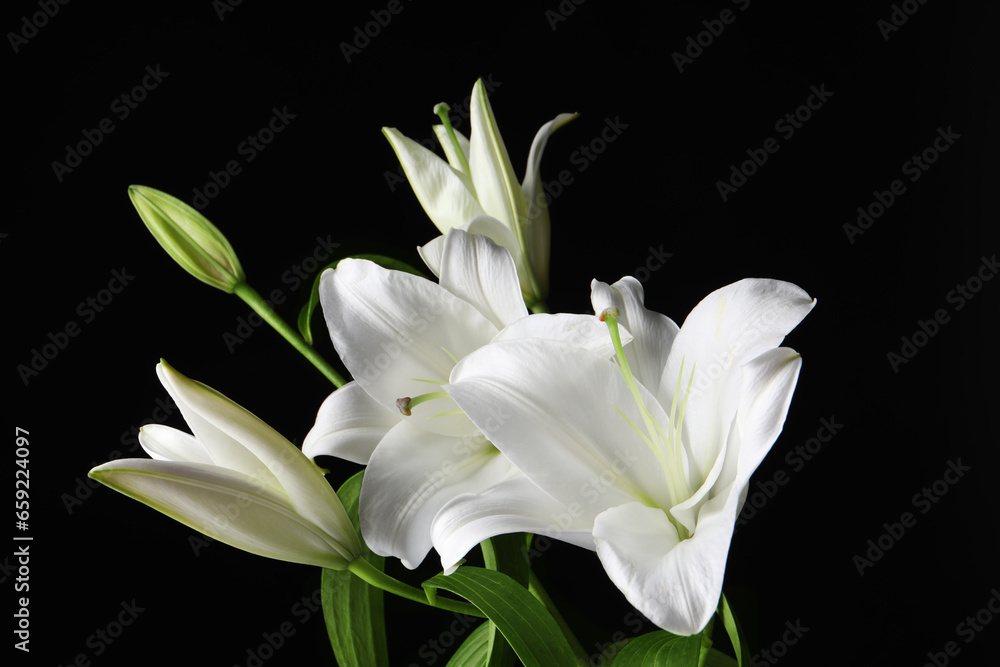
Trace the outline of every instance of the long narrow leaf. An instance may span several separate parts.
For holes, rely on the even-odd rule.
[[[665,631],[655,631],[634,639],[617,654],[612,667],[698,667],[702,642],[701,635],[677,636]]]
[[[523,587],[508,576],[496,571],[473,567],[461,567],[450,575],[437,575],[422,584],[432,596],[438,588],[453,592],[465,598],[481,610],[499,629],[525,667],[576,667],[577,663],[568,643],[556,622],[542,604]]]
[[[328,635],[338,664],[342,667],[388,667],[388,660],[382,591],[366,583],[349,572],[323,569],[321,598]],[[346,481],[337,491],[356,528],[358,524],[358,502],[363,472],[359,472]],[[383,568],[384,559],[369,552],[366,547],[366,559],[379,569]]]
[[[487,621],[477,626],[459,647],[445,667],[487,667],[489,658],[489,649],[490,643],[489,636],[492,626],[491,622]]]
[[[737,662],[740,667],[750,667],[751,658],[748,645],[745,638],[740,631],[739,625],[724,594],[721,597],[718,613],[722,617],[725,628],[736,653]]]

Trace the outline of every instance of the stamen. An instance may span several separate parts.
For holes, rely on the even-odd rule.
[[[458,156],[462,165],[463,170],[471,179],[471,171],[466,157],[459,143],[452,127],[448,113],[451,108],[445,103],[440,103],[434,106],[433,112],[440,117]]]
[[[445,392],[433,392],[413,397],[403,397],[396,400],[396,406],[404,416],[411,416],[413,408],[422,403],[439,398],[447,398],[450,396]]]

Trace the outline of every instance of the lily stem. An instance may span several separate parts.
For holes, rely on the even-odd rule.
[[[577,658],[578,664],[588,666],[592,664],[589,655],[574,633],[541,583],[533,570],[529,570],[529,592],[545,606],[557,623],[567,640],[574,654]]]
[[[433,603],[429,600],[425,591],[406,584],[386,574],[372,565],[365,558],[358,558],[348,565],[348,570],[367,583],[382,590],[425,605],[475,617],[485,618],[484,614],[476,607],[469,603],[437,596]]]
[[[234,289],[234,293],[244,301],[291,344],[338,388],[345,384],[345,380],[299,335],[297,331],[284,321],[247,282],[239,282]]]

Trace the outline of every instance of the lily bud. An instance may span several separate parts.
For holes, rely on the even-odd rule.
[[[227,293],[233,293],[236,286],[245,280],[245,275],[236,254],[226,238],[212,223],[193,207],[171,195],[147,186],[131,185],[128,190],[130,199],[147,227],[159,243],[178,264],[196,278]]]

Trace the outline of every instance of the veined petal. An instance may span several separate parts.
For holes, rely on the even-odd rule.
[[[434,132],[445,153],[448,162],[455,170],[460,172],[465,176],[463,160],[459,156],[444,125],[439,124],[432,127]],[[470,152],[470,142],[463,134],[453,129],[457,141],[466,159]],[[475,191],[471,184],[471,179],[468,184],[473,195],[475,195]]]
[[[138,436],[141,447],[154,459],[172,461],[184,461],[214,465],[214,462],[202,443],[192,435],[160,424],[148,424],[141,428]]]
[[[388,431],[404,418],[398,412],[394,413],[368,395],[360,385],[352,381],[333,392],[322,404],[318,412],[316,422],[305,438],[302,448],[303,453],[310,458],[322,455],[333,456],[357,463],[367,464],[376,446]]]
[[[463,225],[472,218],[485,212],[476,197],[474,190],[470,191],[472,184],[467,176],[418,143],[406,137],[394,128],[383,128],[383,133],[389,140],[418,199],[428,216],[443,234],[451,228]]]
[[[495,342],[463,359],[455,368],[446,389],[469,417],[512,463],[545,492],[565,504],[575,503],[598,510],[637,500],[650,505],[669,506],[669,494],[660,462],[622,415],[642,429],[643,420],[624,380],[614,363],[565,342],[531,338]],[[666,429],[668,420],[659,405],[640,387],[651,416]]]
[[[458,496],[446,504],[435,517],[432,529],[432,541],[441,558],[445,574],[453,572],[460,560],[475,546],[486,539],[499,535],[516,532],[528,532],[561,540],[592,550],[596,549],[591,533],[594,517],[591,513],[577,512],[575,506],[571,508],[553,499],[524,477],[519,474],[490,487],[481,493],[471,493]]]
[[[513,472],[510,463],[483,437],[452,438],[431,433],[404,421],[389,431],[373,454],[365,472],[360,499],[360,514],[362,533],[368,546],[378,555],[398,557],[410,570],[418,566],[431,547],[431,525],[438,511],[455,496],[484,489],[508,477]]]
[[[335,269],[324,273],[320,284],[320,299],[334,345],[355,380],[372,397],[390,410],[395,409],[397,398],[413,397],[440,390],[434,383],[446,381],[456,360],[488,342],[496,335],[498,329],[473,306],[435,283],[407,273],[385,269],[365,260],[345,259]],[[473,433],[475,429],[462,414],[425,420],[426,428],[453,435]],[[455,405],[442,407],[433,414],[454,410]],[[434,406],[427,404],[420,407],[422,412]]]
[[[610,359],[615,355],[615,349],[606,325],[594,316],[561,313],[557,314],[539,313],[521,319],[509,325],[499,332],[492,342],[525,338],[540,338],[563,341],[590,351],[601,358]],[[620,336],[623,344],[628,345],[634,337],[627,331],[620,327]]]
[[[509,252],[485,236],[467,233],[460,229],[452,229],[447,235],[442,256],[440,285],[452,293],[474,306],[500,330],[506,325],[527,316],[528,311],[524,303],[514,262]]]
[[[739,493],[727,492],[707,502],[699,512],[697,532],[688,539],[679,542],[676,530],[662,510],[634,503],[609,509],[595,519],[594,534],[598,554],[609,576],[635,607],[660,628],[679,635],[692,635],[701,631],[714,614],[721,594],[726,562],[734,525]]]
[[[286,561],[342,569],[361,552],[355,533],[329,534],[300,515],[286,498],[260,486],[244,475],[212,465],[140,459],[124,459],[107,463],[92,470],[90,476],[104,484],[155,509],[180,522],[211,537],[251,553]]]
[[[706,297],[692,310],[676,335],[661,379],[659,396],[662,404],[669,405],[683,365],[685,375],[681,380],[682,392],[686,388],[693,369],[694,375],[684,422],[684,440],[689,446],[697,476],[704,480],[718,457],[737,409],[742,386],[740,369],[747,361],[780,344],[784,337],[811,309],[815,302],[799,287],[787,282],[759,279],[745,279],[717,290]]]
[[[625,348],[626,357],[635,376],[654,396],[660,396],[660,381],[678,328],[671,318],[644,308],[644,293],[641,283],[630,275],[610,285],[596,280],[592,281],[592,304],[597,315],[609,307],[616,307],[619,311],[619,324],[627,329],[634,338],[632,345]],[[666,405],[670,403],[660,401]]]
[[[531,268],[534,272],[543,295],[548,292],[548,278],[550,247],[550,220],[546,198],[542,185],[540,170],[541,158],[549,136],[558,129],[578,116],[578,114],[562,113],[541,127],[536,134],[529,153],[525,175],[522,186],[527,204],[525,243],[528,250]]]
[[[527,209],[525,195],[515,176],[509,156],[498,129],[483,83],[481,79],[476,82],[470,101],[471,128],[469,161],[473,182],[478,199],[485,213],[499,220],[513,230],[519,239],[523,237],[524,231],[523,227]]]
[[[335,492],[315,465],[301,451],[259,418],[210,387],[185,377],[162,361],[156,369],[167,387],[195,434],[206,446],[217,464],[243,474],[272,489],[278,488],[286,495],[295,511],[327,533],[335,535],[354,533],[351,522]],[[212,438],[212,442],[225,442],[227,455],[238,447],[243,450],[243,456],[230,458],[238,467],[227,465],[219,460],[206,437]]]

